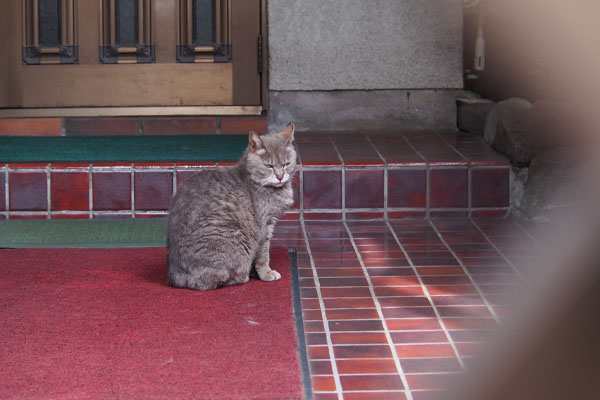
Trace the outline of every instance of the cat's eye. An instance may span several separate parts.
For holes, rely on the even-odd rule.
[[[288,167],[290,164],[290,162],[286,162],[284,165],[284,167]]]
[[[265,167],[271,169],[273,168],[273,165],[271,164],[265,164]]]

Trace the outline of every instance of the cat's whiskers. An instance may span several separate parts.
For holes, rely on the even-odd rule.
[[[268,178],[264,179],[259,182],[260,184],[260,186],[255,190],[257,191],[261,189],[262,187],[266,186],[270,182]]]

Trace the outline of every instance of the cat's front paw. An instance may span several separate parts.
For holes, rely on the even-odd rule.
[[[262,270],[265,272],[259,272],[259,276],[262,281],[275,281],[281,279],[281,274],[274,270],[268,270],[266,271]]]

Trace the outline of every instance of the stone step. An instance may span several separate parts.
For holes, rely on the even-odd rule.
[[[299,173],[294,181],[296,197],[295,204],[286,215],[286,219],[365,219],[421,217],[499,217],[507,214],[509,207],[509,162],[476,137],[456,132],[411,131],[386,134],[337,134],[297,133],[296,142],[300,157]],[[0,153],[0,219],[35,218],[123,218],[165,217],[171,196],[181,181],[198,170],[232,164],[231,161],[205,161],[183,162],[178,161],[132,162],[38,162],[16,163],[3,160]]]

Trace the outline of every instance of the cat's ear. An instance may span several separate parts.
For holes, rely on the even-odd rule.
[[[286,127],[282,133],[281,133],[285,140],[286,140],[287,144],[290,144],[294,139],[294,133],[295,129],[294,124],[290,122]]]
[[[249,141],[250,151],[254,153],[264,148],[264,144],[259,134],[253,131],[252,130],[249,134]]]

